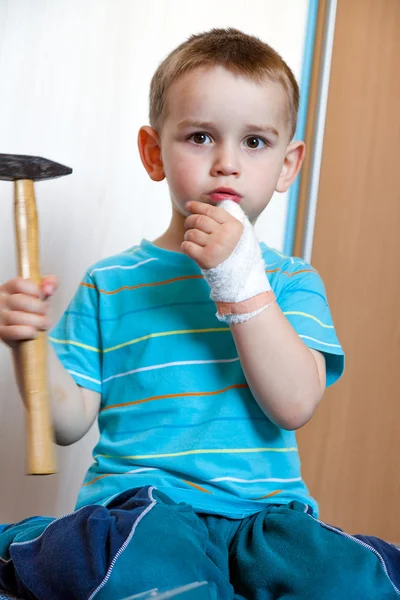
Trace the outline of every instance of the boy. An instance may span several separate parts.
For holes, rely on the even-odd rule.
[[[74,513],[62,518],[29,520],[6,528],[0,536],[0,587],[25,597],[50,598],[120,598],[156,587],[172,588],[197,580],[208,580],[214,599],[325,598],[391,599],[399,596],[399,551],[381,541],[353,538],[317,520],[317,507],[301,478],[295,431],[312,417],[327,385],[334,383],[343,371],[343,353],[335,333],[319,274],[301,260],[287,258],[257,242],[252,224],[266,207],[274,191],[286,192],[300,169],[305,149],[303,141],[293,141],[298,104],[298,87],[289,68],[275,51],[254,37],[229,28],[193,36],[164,59],[153,78],[150,95],[150,127],[141,127],[138,140],[142,162],[153,181],[167,179],[172,203],[172,219],[167,231],[152,243],[145,240],[132,249],[98,263],[87,272],[73,301],[49,339],[69,375],[54,361],[56,387],[52,397],[52,412],[58,444],[71,444],[85,434],[98,414],[100,437]],[[13,349],[19,381],[15,349],[20,339],[30,339],[49,326],[41,293],[50,297],[56,286],[55,278],[46,278],[40,290],[30,281],[13,280],[1,287],[0,337]]]

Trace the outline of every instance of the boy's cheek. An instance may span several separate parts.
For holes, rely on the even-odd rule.
[[[171,191],[174,196],[185,201],[190,200],[194,200],[201,191],[197,182],[198,176],[198,170],[190,163],[186,162],[182,162],[177,159],[177,161],[173,168],[167,170],[166,173],[167,180]]]

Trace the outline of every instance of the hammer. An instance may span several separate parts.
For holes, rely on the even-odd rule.
[[[0,154],[0,180],[14,181],[14,213],[19,269],[19,275],[24,278],[29,278],[39,284],[41,280],[39,264],[39,244],[38,225],[34,186],[34,181],[55,178],[72,173],[72,169],[52,161],[39,157],[20,155]],[[23,396],[27,414],[27,474],[37,475],[54,473],[56,469],[55,453],[53,443],[53,433],[50,415],[47,381],[46,342],[45,333],[41,333],[37,339],[20,342],[17,349],[20,358]]]

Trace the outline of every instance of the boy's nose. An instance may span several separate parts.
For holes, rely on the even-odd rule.
[[[211,175],[215,177],[223,175],[227,176],[230,175],[238,176],[240,171],[238,159],[234,152],[225,147],[226,148],[220,148],[215,154],[213,163],[211,169]]]

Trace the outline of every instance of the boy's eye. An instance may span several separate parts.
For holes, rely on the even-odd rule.
[[[210,136],[204,133],[194,133],[188,138],[196,144],[201,145],[203,145],[210,142],[211,140]]]
[[[245,140],[245,144],[246,144],[248,148],[255,149],[263,147],[267,144],[266,143],[262,138],[255,136],[250,136]]]

